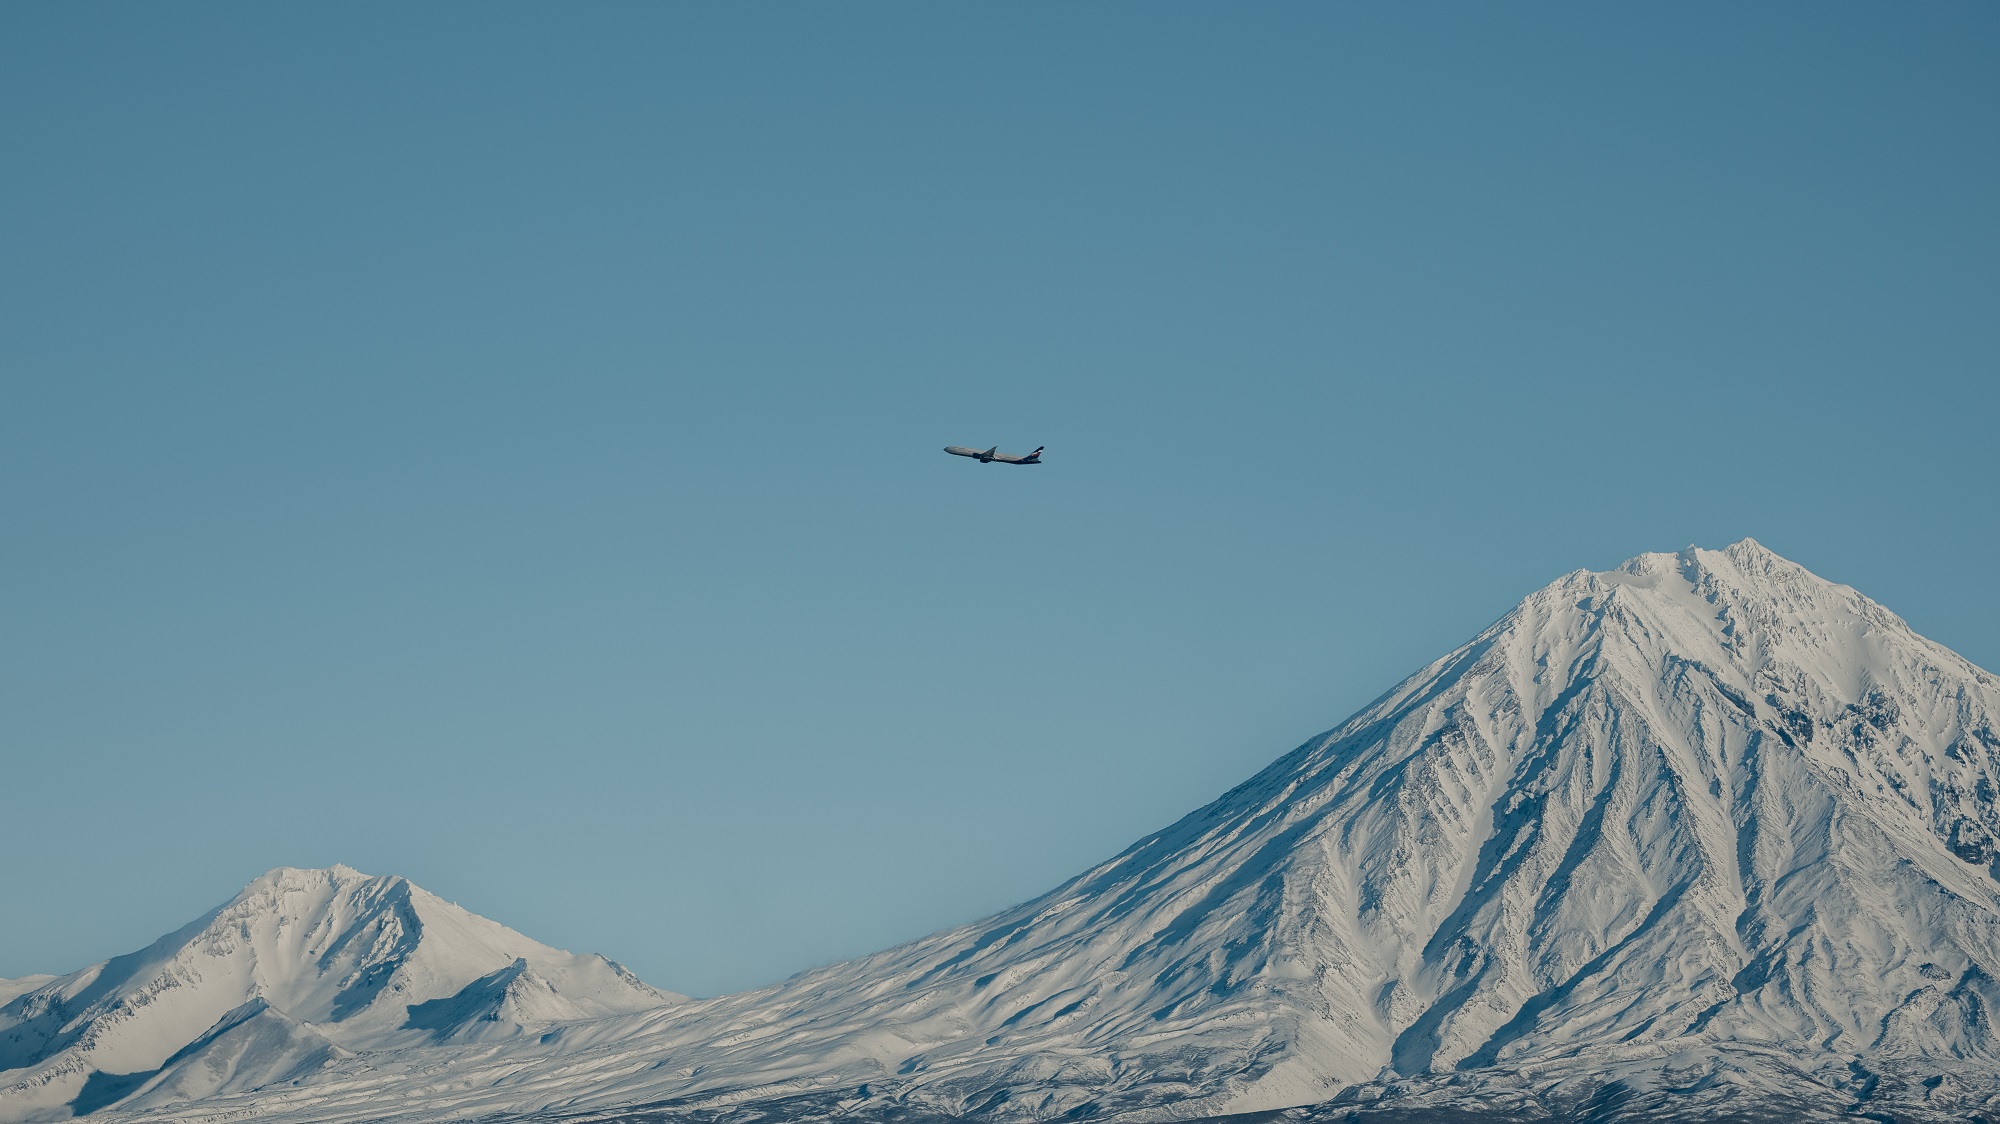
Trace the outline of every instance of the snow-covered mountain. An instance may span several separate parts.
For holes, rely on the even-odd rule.
[[[1989,1014],[2000,1001],[2000,808],[2000,680],[1916,634],[1890,611],[1744,540],[1724,550],[1643,555],[1610,572],[1568,574],[1329,733],[1310,740],[1222,798],[1040,898],[980,922],[750,993],[556,1025],[540,1036],[469,1042],[455,1030],[367,1058],[328,1058],[294,1082],[181,1103],[126,1101],[134,1120],[431,1121],[485,1116],[612,1120],[647,1105],[646,1120],[1174,1119],[1302,1105],[1289,1119],[1333,1120],[1377,1111],[1459,1109],[1483,1118],[1711,1119],[1722,1113],[1956,1119],[2000,1096],[2000,1050]],[[461,1027],[460,1012],[522,1009],[526,969],[508,963],[458,987],[438,1026]]]
[[[291,1080],[356,1053],[451,1040],[490,1040],[542,1030],[554,1020],[601,1017],[677,1003],[682,997],[652,989],[610,960],[551,949],[394,877],[369,877],[339,865],[329,870],[278,869],[260,877],[227,905],[146,948],[62,977],[9,982],[0,1022],[0,1120],[58,1118],[116,1103],[129,1107],[168,1103]]]
[[[19,995],[37,988],[57,978],[51,975],[34,975],[15,979],[0,979],[0,1005],[4,1005]]]

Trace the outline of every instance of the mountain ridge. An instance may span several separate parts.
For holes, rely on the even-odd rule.
[[[1642,554],[1607,572],[1573,571],[1531,594],[1471,639],[1214,801],[1037,898],[976,922],[749,992],[558,1024],[531,1043],[440,1041],[314,1071],[294,1085],[218,1095],[174,1109],[176,1121],[222,1120],[241,1110],[299,1124],[383,1119],[381,1105],[431,1089],[417,1118],[652,1119],[751,1120],[785,1105],[795,1119],[1168,1120],[1270,1111],[1298,1120],[1457,1110],[1540,1118],[1698,1118],[1777,1112],[1808,1120],[1864,1111],[1939,1120],[2000,1097],[2000,1068],[1988,1014],[2000,1001],[2000,810],[2000,682],[1862,595],[1744,540],[1724,549]],[[478,1003],[513,985],[500,968]]]

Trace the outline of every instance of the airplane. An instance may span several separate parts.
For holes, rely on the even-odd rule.
[[[983,463],[999,462],[1009,464],[1041,464],[1040,455],[1045,447],[1039,447],[1025,456],[1003,454],[998,452],[998,446],[982,451],[970,448],[955,446],[947,446],[943,451],[956,456],[974,458]]]

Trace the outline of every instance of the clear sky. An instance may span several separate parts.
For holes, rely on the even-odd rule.
[[[1349,713],[1564,571],[1747,536],[1875,597],[1984,667],[1999,668],[2000,5],[1801,4],[373,4],[19,4],[0,10],[0,976],[63,971],[148,943],[278,864],[395,872],[548,943],[617,957],[657,985],[712,995],[890,944],[1024,900],[1189,811]],[[1040,468],[985,466],[941,454],[944,444],[1049,449]]]

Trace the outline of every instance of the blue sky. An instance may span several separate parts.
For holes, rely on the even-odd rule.
[[[178,927],[269,866],[347,864],[411,879],[547,942],[615,956],[656,984],[703,994],[752,986],[1024,900],[1199,805],[1350,712],[1565,570],[1746,536],[1874,596],[1986,668],[2000,667],[1996,417],[2000,318],[2000,9],[1984,4],[1535,5],[13,5],[0,8],[0,636],[0,759],[8,821],[0,976],[72,969]],[[943,444],[1049,449],[1039,469],[988,467],[943,456]]]

